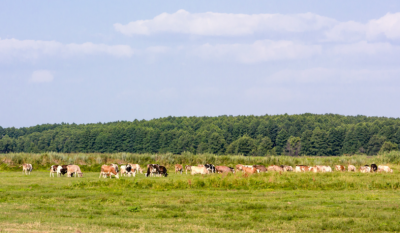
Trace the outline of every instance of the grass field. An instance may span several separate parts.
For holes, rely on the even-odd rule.
[[[398,166],[393,166],[394,174],[369,174],[338,172],[320,174],[306,173],[270,173],[248,176],[239,173],[231,175],[210,175],[204,176],[176,175],[171,172],[167,178],[147,178],[141,173],[135,178],[108,179],[98,178],[99,172],[84,172],[84,178],[50,178],[48,172],[34,171],[29,177],[15,171],[4,171],[0,173],[0,232],[157,232],[263,232],[267,231],[278,232],[322,232],[345,232],[400,231],[400,175]]]

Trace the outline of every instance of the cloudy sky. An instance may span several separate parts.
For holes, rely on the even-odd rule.
[[[149,119],[170,116],[262,115],[266,114],[333,113],[348,115],[358,115],[400,117],[399,101],[400,97],[400,0],[338,0],[334,1],[318,0],[253,0],[249,1],[221,0],[206,1],[166,0],[133,1],[129,0],[107,1],[72,0],[68,1],[29,1],[1,0],[0,5],[0,86],[1,99],[0,127],[20,127],[46,123],[90,123],[122,120]]]

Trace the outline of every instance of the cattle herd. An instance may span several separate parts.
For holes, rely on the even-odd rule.
[[[253,174],[263,172],[288,172],[292,171],[297,172],[332,172],[333,170],[330,166],[316,165],[317,166],[296,165],[294,170],[292,166],[282,165],[273,165],[266,167],[262,165],[246,165],[238,164],[235,168],[226,166],[215,166],[212,164],[208,164],[193,166],[187,165],[184,167],[180,164],[175,164],[175,174],[178,173],[182,174],[184,168],[187,174],[189,170],[192,175],[199,174],[222,173],[235,173],[235,171],[241,171],[247,174]],[[99,178],[105,178],[114,176],[115,178],[119,178],[120,174],[122,176],[135,177],[138,172],[143,173],[143,171],[139,164],[132,164],[128,163],[127,165],[121,165],[119,168],[117,164],[106,165],[102,165]],[[78,165],[52,165],[50,168],[50,177],[54,177],[55,173],[57,177],[67,174],[67,177],[82,177],[83,173]],[[147,171],[145,174],[146,177],[167,177],[168,175],[166,167],[158,164],[147,164]],[[362,166],[358,169],[361,173],[378,172],[394,172],[388,166],[372,164]],[[30,175],[33,168],[31,164],[22,164],[23,174]],[[346,171],[345,165],[337,165],[333,168],[337,171]],[[353,165],[347,165],[347,171],[351,172],[356,172],[357,168]]]

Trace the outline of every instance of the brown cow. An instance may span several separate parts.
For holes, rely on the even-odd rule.
[[[341,172],[345,171],[345,167],[342,165],[335,165],[335,170],[338,171],[343,171]]]
[[[311,169],[311,167],[304,165],[296,165],[295,172],[303,172],[310,171]]]
[[[175,173],[180,172],[182,175],[183,170],[183,166],[180,164],[176,164],[175,167]]]
[[[50,177],[52,177],[53,175],[53,178],[55,173],[57,173],[57,169],[59,165],[52,165],[50,168]]]
[[[118,173],[115,168],[114,166],[102,165],[100,174],[99,179],[102,175],[105,179],[106,178],[108,174],[109,175],[111,179],[112,175],[114,175],[118,180],[119,178],[119,177]]]
[[[254,168],[256,168],[258,173],[261,172],[267,172],[267,168],[265,166],[261,165],[253,165]]]
[[[83,175],[83,173],[81,171],[79,166],[77,165],[68,165],[67,168],[67,177],[72,177],[73,174],[75,174],[75,177],[78,177],[78,174],[81,178]]]
[[[270,171],[276,171],[280,172],[284,170],[283,169],[281,166],[274,165],[272,165],[268,167],[267,170]]]
[[[238,164],[237,166],[236,164],[236,168],[235,166],[236,170],[238,170],[242,171],[242,169],[240,168],[245,167],[253,167],[253,165],[246,165]]]
[[[233,172],[231,168],[226,166],[216,166],[215,169],[217,173],[226,173]]]
[[[257,173],[257,169],[254,167],[247,167],[243,165],[239,165],[238,168],[240,170],[241,170],[246,173],[253,174]]]

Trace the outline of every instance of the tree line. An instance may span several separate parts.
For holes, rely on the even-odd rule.
[[[204,117],[170,117],[148,120],[120,121],[116,122],[89,124],[44,124],[31,127],[15,128],[0,128],[0,153],[19,152],[37,153],[50,151],[67,153],[76,152],[91,152],[110,153],[119,152],[142,153],[168,153],[180,154],[186,151],[195,154],[207,153],[220,154],[238,154],[264,156],[269,155],[297,155],[334,156],[344,154],[362,154],[375,155],[379,152],[397,150],[400,142],[400,119],[396,118],[357,116],[346,116],[334,114],[326,114],[322,115],[306,113],[299,115],[232,116]]]

